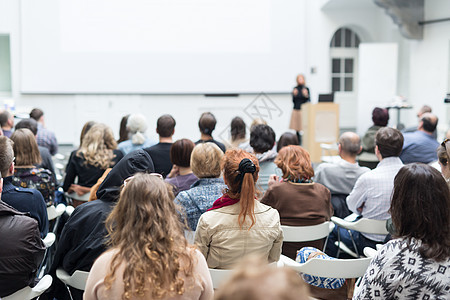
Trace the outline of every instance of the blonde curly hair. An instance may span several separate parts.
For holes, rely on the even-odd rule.
[[[114,157],[113,150],[117,148],[117,144],[114,138],[111,128],[104,124],[99,123],[94,125],[93,125],[83,138],[80,149],[78,150],[76,155],[79,157],[84,158],[86,165],[90,165],[98,168],[105,169],[111,167],[111,163]]]

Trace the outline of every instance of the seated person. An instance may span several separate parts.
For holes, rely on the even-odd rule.
[[[255,156],[240,149],[231,149],[226,152],[221,165],[225,183],[227,187],[226,193],[222,197],[215,201],[212,207],[200,217],[195,235],[195,244],[206,258],[209,268],[226,269],[232,269],[245,255],[254,254],[269,262],[277,262],[280,256],[283,236],[280,225],[279,215],[276,210],[256,200],[256,182],[258,178],[259,164]]]
[[[390,209],[392,220],[397,232],[397,238],[390,241],[379,250],[368,267],[360,285],[355,290],[354,299],[450,299],[449,279],[450,275],[450,191],[444,179],[438,171],[431,166],[413,163],[403,166],[395,177],[394,188]]]
[[[174,191],[176,195],[180,192],[189,189],[193,183],[197,181],[198,179],[192,171],[190,164],[191,156],[192,151],[195,145],[191,140],[187,139],[182,139],[175,142],[172,146],[170,152],[170,158],[173,165],[172,170],[166,178],[166,182],[167,182],[174,186]]]
[[[199,179],[194,183],[190,189],[180,192],[175,199],[175,203],[180,205],[184,210],[189,228],[190,230],[195,231],[197,227],[198,220],[202,214],[212,207],[214,201],[221,197],[226,187],[222,178],[220,178],[221,172],[220,167],[220,163],[223,156],[223,153],[218,146],[212,143],[206,143],[202,144],[196,145],[192,152],[191,159],[191,167],[193,172]]]
[[[345,132],[340,137],[338,147],[338,152],[340,157],[339,161],[332,163],[321,163],[315,171],[314,181],[322,184],[330,190],[332,196],[331,200],[334,211],[334,215],[343,218],[351,214],[351,213],[346,204],[346,198],[352,190],[359,176],[371,170],[366,167],[360,167],[356,161],[356,158],[362,149],[359,136],[355,133],[351,132]]]
[[[277,143],[276,147],[277,153],[284,147],[290,145],[299,145],[299,141],[297,135],[290,132],[286,132],[282,134]]]
[[[54,133],[46,128],[45,125],[44,112],[38,108],[34,108],[30,113],[30,118],[35,120],[38,124],[37,141],[38,145],[44,147],[48,149],[51,155],[55,155],[58,150],[58,145],[56,137]]]
[[[213,289],[212,282],[205,259],[201,253],[187,243],[182,226],[178,219],[173,201],[174,197],[171,187],[165,183],[161,175],[156,173],[150,174],[140,173],[125,180],[119,201],[106,220],[106,227],[108,232],[110,249],[101,255],[93,265],[88,278],[84,295],[85,300],[96,299],[151,299],[213,299]]]
[[[45,169],[36,167],[41,161],[41,159],[35,137],[29,129],[24,128],[15,130],[10,139],[14,142],[13,147],[15,158],[15,168],[12,182],[14,186],[35,189],[39,191],[48,205],[51,205],[54,201],[56,185],[55,178],[51,172]]]
[[[215,117],[212,113],[208,112],[204,112],[201,116],[198,123],[201,135],[201,139],[194,143],[196,144],[210,142],[216,144],[224,153],[226,150],[226,148],[224,144],[213,139],[212,134],[215,128],[217,122]]]
[[[3,190],[1,196],[2,200],[9,205],[20,212],[29,213],[32,217],[38,221],[39,229],[42,239],[47,235],[49,226],[46,204],[42,195],[38,190],[13,186],[14,160],[13,141],[4,136],[0,136],[0,171],[3,177]]]
[[[169,174],[173,167],[172,163],[170,159],[170,150],[173,143],[172,137],[175,131],[175,127],[176,123],[174,118],[170,115],[166,114],[158,118],[156,131],[159,136],[159,143],[155,145],[150,147],[147,151],[151,155],[153,162],[155,166],[155,172],[161,174],[165,178]]]
[[[276,141],[275,133],[271,127],[267,125],[260,124],[252,127],[250,137],[250,145],[253,149],[253,151],[259,162],[260,170],[259,174],[258,185],[263,191],[267,191],[269,177],[277,172],[277,167],[274,162],[277,154],[273,149]]]
[[[261,199],[261,203],[271,206],[279,212],[282,225],[295,226],[307,226],[320,224],[329,220],[333,214],[333,209],[330,200],[330,192],[326,187],[319,183],[315,183],[310,179],[315,175],[311,163],[309,154],[303,147],[291,145],[282,148],[279,153],[275,161],[276,165],[281,169],[283,173],[281,182],[277,175],[272,175],[269,181],[269,188]],[[294,259],[298,250],[303,247],[308,246],[323,249],[324,239],[307,242],[284,242],[282,254]]]
[[[126,127],[129,135],[129,139],[120,143],[118,146],[118,149],[121,150],[124,155],[136,150],[150,147],[157,144],[145,136],[145,133],[147,129],[147,122],[145,117],[141,114],[133,114],[128,117],[127,121],[127,125]]]
[[[246,137],[246,125],[242,118],[237,116],[232,119],[230,126],[230,132],[231,138],[227,144],[227,149],[232,148],[240,148],[241,145],[245,144],[248,140]]]

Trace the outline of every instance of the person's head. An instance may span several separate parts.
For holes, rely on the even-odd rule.
[[[267,125],[257,125],[252,127],[250,135],[250,145],[253,149],[255,153],[264,153],[272,149],[275,143],[276,138],[275,133],[271,127]]]
[[[375,107],[372,112],[372,120],[375,126],[387,126],[389,119],[389,113],[387,109],[383,108]]]
[[[129,115],[130,114],[123,116],[120,123],[119,132],[119,140],[116,142],[119,143],[128,140],[129,136],[128,138],[129,133],[127,129],[127,123]]]
[[[147,129],[147,122],[145,116],[141,114],[132,114],[128,117],[127,124],[127,129],[131,138],[130,138],[133,144],[142,144],[145,142],[146,138],[144,134]]]
[[[300,74],[296,77],[297,85],[305,85],[305,78],[303,74]]]
[[[450,167],[449,163],[450,159],[450,141],[447,137],[438,148],[437,152],[438,158],[439,163],[441,167],[441,171],[444,177],[448,180],[450,180]]]
[[[30,117],[38,122],[42,122],[44,114],[44,113],[41,109],[37,108],[33,108],[30,113]]]
[[[418,110],[417,115],[418,118],[421,118],[424,113],[430,113],[432,112],[432,108],[430,106],[426,105],[423,106]]]
[[[290,145],[299,145],[299,141],[297,135],[290,132],[286,132],[282,134],[278,141],[277,146],[277,152],[278,152],[284,147]]]
[[[0,171],[2,175],[3,179],[5,177],[11,176],[14,172],[14,157],[13,144],[14,144],[12,140],[5,136],[0,136]]]
[[[246,135],[246,125],[242,118],[240,117],[234,117],[231,122],[230,128],[231,133],[231,137],[232,141],[238,140],[240,139],[244,139]]]
[[[110,165],[114,155],[112,150],[117,148],[117,144],[114,138],[111,128],[106,125],[101,123],[95,124],[88,130],[83,139],[80,147],[77,153],[78,156],[82,156],[84,159],[86,164],[103,169],[107,169]]]
[[[418,130],[422,130],[431,134],[432,133],[435,131],[438,123],[438,119],[437,116],[431,113],[423,113],[421,117],[419,123]]]
[[[26,128],[15,130],[11,136],[11,140],[14,142],[13,147],[14,153],[16,158],[15,163],[17,166],[21,166],[36,165],[41,163],[41,158],[35,136],[30,130]]]
[[[221,162],[221,168],[224,180],[227,187],[227,192],[228,196],[234,199],[240,199],[240,213],[238,219],[239,226],[242,228],[246,220],[246,217],[250,217],[251,223],[250,227],[254,225],[256,221],[254,213],[254,207],[255,195],[257,194],[256,185],[260,168],[258,160],[255,156],[241,149],[229,149],[224,155]]]
[[[159,174],[145,174],[139,173],[125,180],[118,202],[106,220],[106,226],[109,236],[109,243],[112,248],[117,250],[108,273],[105,277],[105,286],[110,289],[114,281],[115,272],[121,264],[125,264],[124,277],[119,279],[124,285],[124,295],[128,294],[130,298],[156,299],[172,297],[183,293],[190,287],[185,284],[184,277],[193,277],[194,259],[194,248],[189,248],[185,238],[182,224],[179,220],[174,201],[173,188],[165,182]],[[149,290],[149,280],[151,285]]]
[[[195,146],[195,145],[191,140],[187,139],[181,139],[176,141],[171,145],[170,152],[170,159],[172,164],[181,167],[189,168],[190,167],[191,159],[191,154]]]
[[[3,128],[11,129],[14,125],[14,116],[8,111],[5,110],[0,113],[0,126]]]
[[[314,175],[314,171],[311,162],[309,153],[305,149],[300,146],[296,145],[288,145],[290,146],[283,147],[278,154],[274,162],[282,171],[283,175],[282,177],[286,180],[297,182],[303,179],[310,180]]]
[[[340,136],[339,141],[339,152],[352,157],[355,157],[360,153],[362,149],[360,137],[355,133],[353,132],[345,132]]]
[[[81,131],[80,138],[80,146],[81,146],[83,139],[86,134],[92,127],[92,126],[96,124],[97,123],[93,121],[89,121],[85,123]]]
[[[200,132],[205,135],[212,136],[212,133],[214,130],[217,122],[215,117],[212,113],[208,112],[202,113],[198,123],[198,124]]]
[[[194,147],[191,156],[191,168],[194,174],[199,178],[217,178],[221,175],[221,170],[220,166],[221,160],[224,154],[222,150],[214,143],[200,143]]]
[[[38,127],[37,123],[34,119],[30,118],[26,118],[28,119],[23,119],[16,124],[15,126],[15,130],[21,129],[25,128],[30,130],[33,134],[35,136],[37,135]]]
[[[420,253],[425,257],[440,261],[450,258],[450,193],[449,188],[441,174],[434,167],[419,163],[412,163],[401,168],[394,179],[394,189],[392,197],[390,211],[395,228],[398,236],[403,238],[420,240],[422,244],[419,249]]]
[[[244,260],[237,268],[232,276],[220,286],[215,295],[215,300],[281,300],[305,300],[310,299],[307,285],[295,271],[286,267],[280,268],[272,267],[261,259],[251,257]]]
[[[158,118],[157,123],[157,127],[156,131],[160,137],[171,137],[174,133],[176,122],[174,118],[170,115],[169,114],[165,114]]]
[[[393,128],[387,127],[381,127],[377,132],[375,136],[375,144],[382,158],[397,157],[401,154],[403,146],[404,138],[402,134],[399,130]]]

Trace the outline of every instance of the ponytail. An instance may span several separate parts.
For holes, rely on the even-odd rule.
[[[240,205],[241,209],[238,218],[238,222],[241,229],[245,222],[246,216],[250,216],[251,221],[251,225],[249,229],[254,225],[256,221],[254,212],[255,194],[256,190],[253,175],[252,173],[246,173],[243,177],[241,188],[240,199]]]

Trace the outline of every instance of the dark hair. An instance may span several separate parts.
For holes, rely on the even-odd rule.
[[[250,145],[253,149],[255,153],[263,153],[273,148],[276,138],[275,133],[270,126],[261,124],[256,126],[252,127],[250,137]]]
[[[444,166],[445,166],[448,164],[450,157],[450,143],[447,147],[447,143],[449,143],[449,139],[445,139],[443,143],[438,147],[437,152],[439,162]]]
[[[173,164],[182,167],[190,167],[190,162],[192,150],[194,149],[195,145],[191,140],[187,139],[180,139],[173,143],[170,150],[170,159],[172,163]]]
[[[286,132],[282,134],[278,141],[277,146],[277,152],[278,152],[284,147],[290,145],[299,145],[299,143],[297,135],[290,132]]]
[[[394,180],[394,189],[391,204],[390,211],[393,223],[396,229],[397,236],[408,239],[409,241],[413,238],[421,241],[422,243],[419,247],[419,252],[423,257],[441,261],[450,257],[450,193],[449,188],[444,178],[437,170],[430,166],[420,163],[413,163],[404,166],[399,171]]]
[[[383,158],[398,156],[401,154],[403,146],[404,138],[402,134],[399,130],[393,128],[387,127],[381,127],[377,132],[375,136],[375,143],[379,150],[382,157]]]
[[[44,113],[41,109],[37,108],[33,108],[31,112],[30,113],[30,118],[35,119],[33,120],[39,121],[39,120],[44,114]]]
[[[176,122],[174,118],[170,115],[169,114],[165,114],[158,118],[157,123],[157,133],[158,133],[160,137],[169,137],[173,135]]]
[[[37,121],[31,118],[26,118],[28,119],[23,119],[16,124],[15,126],[15,130],[26,128],[30,130],[35,136],[37,135],[38,127]]]
[[[91,127],[95,125],[97,123],[94,121],[89,121],[85,123],[81,131],[80,138],[80,147],[81,147],[83,140],[83,139],[86,134],[91,128]]]
[[[423,129],[428,132],[434,132],[436,129],[438,123],[438,119],[436,117],[436,122],[432,122],[434,121],[428,116],[424,116],[426,117],[422,117],[421,120],[423,123]]]
[[[119,134],[119,138],[117,141],[118,144],[123,141],[129,140],[128,139],[128,131],[126,125],[127,125],[128,117],[130,116],[129,114],[124,116],[123,116],[120,123]]]
[[[7,111],[4,111],[0,113],[0,126],[2,127],[6,125],[7,125],[8,121],[11,117],[11,113]]]
[[[387,109],[377,107],[373,109],[372,114],[372,120],[374,124],[374,125],[379,126],[387,126],[387,125],[389,118],[389,113]]]
[[[240,117],[234,117],[231,122],[231,126],[230,124],[231,130],[231,137],[233,141],[239,139],[244,139],[246,134],[246,125],[242,118]]]
[[[215,128],[217,122],[215,117],[212,113],[208,112],[206,112],[201,115],[201,116],[198,123],[199,127],[201,133],[212,136],[212,133]]]

